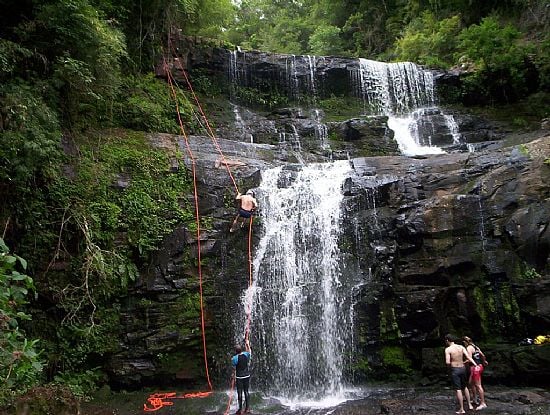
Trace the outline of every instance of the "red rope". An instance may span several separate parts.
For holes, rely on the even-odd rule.
[[[202,392],[188,393],[180,395],[177,395],[176,392],[156,393],[151,395],[147,400],[148,404],[144,404],[144,412],[150,412],[156,411],[166,406],[172,406],[175,404],[171,400],[177,399],[200,398],[205,398],[213,393],[209,391],[207,392]]]

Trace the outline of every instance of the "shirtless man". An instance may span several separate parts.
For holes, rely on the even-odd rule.
[[[448,334],[445,337],[446,346],[445,351],[445,359],[447,367],[450,369],[450,375],[452,383],[456,391],[456,399],[460,409],[455,413],[460,414],[465,413],[463,402],[463,390],[470,410],[474,409],[470,400],[470,395],[467,387],[468,385],[468,381],[466,377],[466,369],[464,365],[464,360],[467,360],[471,362],[473,366],[477,366],[477,364],[469,355],[466,349],[462,346],[454,343],[454,337]]]
[[[239,192],[237,195],[236,199],[240,201],[240,206],[238,214],[233,222],[231,227],[230,232],[234,232],[238,219],[241,218],[241,227],[243,227],[245,218],[250,218],[253,214],[254,210],[259,206],[255,198],[255,194],[252,190],[248,190],[244,196]]]

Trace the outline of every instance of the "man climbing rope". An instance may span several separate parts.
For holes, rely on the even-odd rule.
[[[244,219],[251,217],[258,206],[258,204],[255,198],[255,194],[253,190],[248,190],[244,196],[239,191],[235,199],[240,200],[240,205],[238,213],[230,228],[230,232],[234,232],[239,218],[241,218],[241,229],[244,225]]]
[[[242,396],[244,391],[245,403],[245,409],[244,413],[249,413],[249,388],[250,374],[249,365],[251,357],[251,350],[249,340],[245,339],[245,345],[246,351],[243,352],[241,346],[237,345],[235,349],[236,354],[232,358],[232,365],[235,369],[236,389],[237,387],[238,400],[239,408],[235,415],[239,415],[242,414]]]

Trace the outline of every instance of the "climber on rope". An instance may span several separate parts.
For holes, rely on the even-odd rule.
[[[239,191],[237,194],[236,199],[240,201],[240,205],[238,213],[234,220],[230,229],[230,232],[234,232],[236,229],[240,217],[240,227],[243,228],[244,226],[244,220],[251,218],[258,206],[258,204],[255,198],[255,194],[253,190],[248,190],[243,196]]]

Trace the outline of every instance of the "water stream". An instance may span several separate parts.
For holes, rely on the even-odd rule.
[[[251,335],[255,350],[255,387],[291,406],[326,399],[332,404],[345,399],[344,367],[346,358],[343,351],[349,349],[352,338],[353,303],[352,294],[356,281],[347,281],[342,277],[341,252],[338,244],[342,219],[341,208],[343,197],[341,188],[344,180],[353,173],[349,161],[278,168],[265,171],[258,193],[260,208],[261,236],[254,259],[254,284],[243,296],[243,312],[250,310],[252,314]]]

